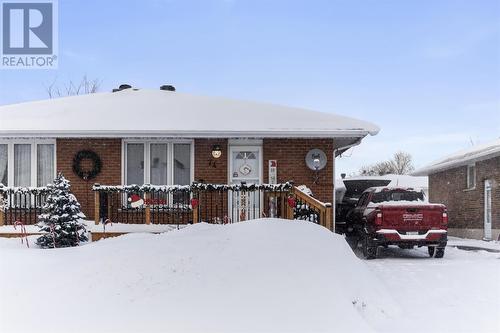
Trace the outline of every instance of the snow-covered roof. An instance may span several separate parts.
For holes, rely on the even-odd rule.
[[[397,187],[405,187],[419,189],[428,189],[428,177],[425,176],[419,177],[408,175],[387,174],[382,176],[357,176],[345,178],[346,181],[353,180],[390,180],[390,183],[386,186]]]
[[[472,147],[455,153],[439,160],[435,161],[429,165],[419,169],[412,173],[416,176],[428,175],[437,172],[457,167],[466,165],[470,163],[492,158],[500,155],[500,139],[498,139],[484,144],[476,145]]]
[[[213,97],[198,96],[171,91],[139,89],[126,89],[121,91],[67,97],[2,106],[0,108],[0,136],[41,136],[64,137],[120,137],[124,136],[143,137],[163,136],[180,137],[363,137],[369,134],[376,135],[380,129],[372,123],[330,113],[317,112],[299,108]]]

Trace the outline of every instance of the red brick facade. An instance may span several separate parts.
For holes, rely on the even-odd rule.
[[[195,161],[195,173],[194,177],[195,181],[218,184],[226,184],[228,181],[228,139],[194,139]],[[222,150],[222,156],[217,159],[213,158],[211,153],[214,145],[219,145]]]
[[[315,197],[324,202],[333,202],[333,150],[334,148],[333,139],[263,139],[263,162],[264,166],[263,179],[266,184],[268,181],[268,160],[277,160],[277,172],[278,182],[294,181],[295,185],[307,185],[312,191]],[[327,156],[327,166],[319,172],[319,179],[317,184],[313,184],[314,171],[310,170],[306,165],[305,158],[307,152],[313,148],[317,148],[323,150]]]
[[[120,185],[122,180],[122,139],[81,139],[57,139],[57,171],[62,171],[66,178],[71,181],[72,189],[82,206],[83,211],[90,220],[94,217],[94,196],[91,190],[94,183],[109,185]],[[333,139],[264,139],[262,144],[263,158],[263,181],[268,183],[268,160],[275,159],[278,163],[278,182],[283,182],[293,180],[296,185],[306,184],[320,201],[333,202]],[[194,139],[194,180],[209,183],[224,184],[228,182],[228,150],[229,144],[227,139]],[[85,149],[93,150],[102,158],[102,172],[94,179],[87,182],[79,178],[72,170],[73,158],[77,152]],[[314,172],[306,166],[305,157],[308,151],[314,148],[322,149],[327,155],[328,161],[326,167],[319,172],[319,180],[317,184],[313,184]],[[213,145],[219,145],[222,149],[222,158],[214,159],[211,154]]]
[[[57,171],[63,172],[64,176],[71,181],[72,191],[80,202],[83,211],[89,220],[94,218],[94,195],[91,189],[94,183],[110,185],[120,185],[122,169],[121,164],[121,139],[79,139],[57,139],[56,145],[57,165]],[[89,181],[85,181],[77,176],[73,171],[73,159],[77,152],[86,149],[96,152],[100,157],[102,161],[102,168],[101,172],[96,178]],[[85,169],[85,160],[82,165]]]
[[[492,199],[492,229],[500,229],[500,156],[487,160],[476,162],[476,185],[474,189],[466,189],[466,176],[467,166],[462,166],[429,175],[429,196],[431,202],[442,203],[447,206],[449,215],[449,228],[484,229],[484,186],[485,180],[489,179],[493,180]]]

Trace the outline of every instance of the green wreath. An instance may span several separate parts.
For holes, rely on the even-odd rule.
[[[89,150],[83,150],[78,152],[75,156],[73,160],[73,170],[75,174],[82,179],[89,180],[94,178],[101,172],[102,166],[102,162],[98,154],[93,151]],[[91,170],[82,170],[81,163],[85,159],[89,159],[93,161],[93,166]]]

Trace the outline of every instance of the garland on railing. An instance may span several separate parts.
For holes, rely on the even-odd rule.
[[[229,190],[234,191],[249,191],[262,190],[271,192],[275,191],[278,192],[287,191],[293,188],[293,182],[284,182],[286,183],[274,184],[245,184],[247,183],[239,184],[230,184],[232,185],[221,184],[194,183],[191,186],[192,190],[215,191],[225,191]]]
[[[2,184],[0,184],[0,194],[32,194],[36,195],[45,194],[49,191],[48,187],[7,187]]]
[[[152,185],[148,184],[140,185],[112,186],[96,184],[93,187],[93,191],[106,192],[138,193],[143,192],[143,193],[152,192],[163,192],[167,193],[178,192],[186,192],[198,190],[207,191],[252,191],[259,190],[280,192],[287,191],[293,188],[293,183],[289,182],[278,184],[233,184],[229,185],[223,184],[218,184],[196,183],[196,182],[190,185]]]
[[[115,186],[95,184],[93,187],[93,191],[106,192],[136,193],[145,192],[161,192],[170,193],[175,192],[190,191],[191,188],[190,185],[152,185],[148,184],[140,185],[135,185]]]

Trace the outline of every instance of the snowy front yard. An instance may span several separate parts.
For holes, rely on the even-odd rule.
[[[0,239],[0,332],[306,332],[401,332],[500,332],[500,253],[480,251],[474,252],[448,248],[444,259],[428,259],[425,249],[411,251],[390,248],[384,251],[380,259],[368,261],[358,259],[343,238],[311,223],[264,219],[224,226],[199,224],[161,234],[135,234],[100,241],[75,248],[41,250],[23,247],[18,239]],[[500,249],[498,243],[489,243],[492,247]]]

